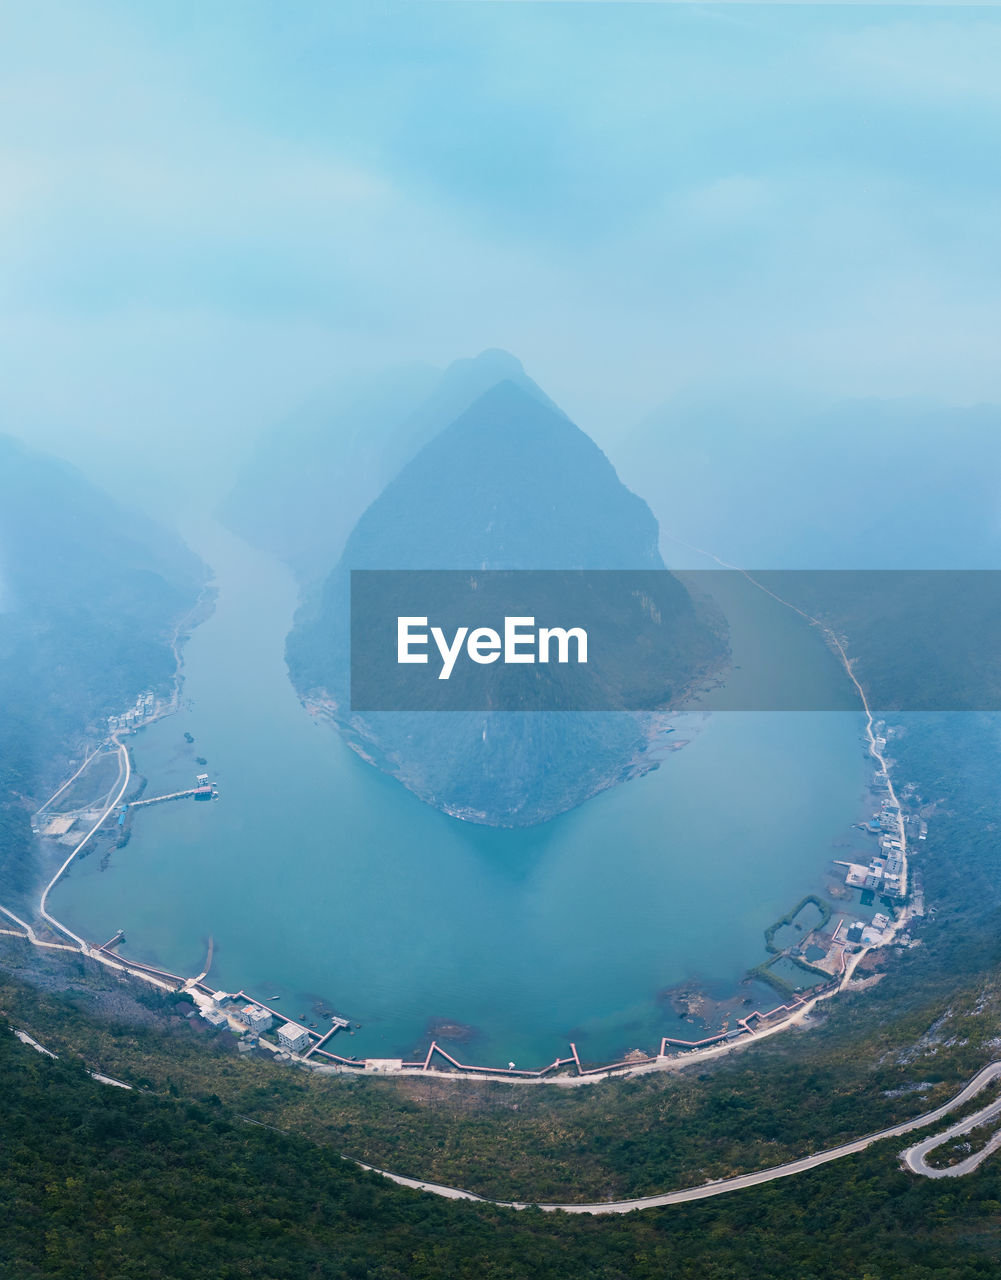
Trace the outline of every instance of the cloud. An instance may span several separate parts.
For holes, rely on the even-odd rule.
[[[212,436],[221,470],[255,432],[339,370],[418,358],[440,363],[494,344],[511,349],[584,426],[610,436],[684,382],[753,374],[847,394],[935,393],[963,400],[1000,394],[997,224],[1001,187],[993,156],[1001,106],[995,81],[1001,26],[998,15],[795,6],[707,11],[684,6],[303,5],[292,20],[276,19],[272,5],[224,4],[191,11],[97,3],[43,5],[8,15],[0,48],[0,330],[9,375],[0,391],[2,423],[92,455],[91,441],[138,452],[155,432],[189,447]]]
[[[833,45],[841,71],[869,93],[886,100],[957,105],[970,109],[1001,103],[1001,77],[997,74],[1001,59],[1001,25],[994,5],[981,9],[966,9],[959,17],[949,13],[949,6],[921,12],[921,17],[867,22],[859,29],[845,32]]]

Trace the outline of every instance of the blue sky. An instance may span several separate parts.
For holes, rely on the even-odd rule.
[[[5,352],[0,427],[102,465],[108,455],[200,441],[223,469],[250,438],[320,386],[351,371],[414,358],[441,364],[491,345],[511,350],[583,427],[608,442],[661,402],[691,386],[761,382],[830,397],[925,395],[962,403],[1001,399],[999,274],[1001,77],[1001,11],[993,7],[504,3],[146,5],[41,3],[0,7],[0,341]]]

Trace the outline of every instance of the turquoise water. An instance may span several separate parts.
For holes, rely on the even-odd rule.
[[[702,1025],[682,1021],[657,993],[693,979],[714,996],[733,997],[746,968],[764,958],[762,931],[806,893],[816,891],[862,810],[865,776],[858,713],[719,713],[676,721],[675,738],[692,738],[652,773],[597,797],[575,811],[532,831],[500,831],[466,825],[433,811],[361,761],[299,704],[284,667],[283,646],[296,602],[296,585],[283,565],[213,526],[190,539],[217,574],[219,606],[185,646],[184,709],[130,739],[149,796],[191,785],[201,755],[221,795],[209,805],[183,801],[136,813],[131,841],[102,872],[99,858],[84,859],[51,895],[50,909],[83,935],[102,941],[121,926],[129,936],[125,953],[190,975],[202,969],[208,935],[214,936],[213,985],[282,998],[281,1009],[296,1018],[319,1000],[363,1027],[334,1046],[341,1054],[409,1056],[426,1048],[432,1023],[440,1020],[470,1029],[449,1045],[469,1061],[538,1066],[564,1053],[571,1038],[590,1061],[608,1060],[633,1047],[654,1048],[663,1034],[698,1038]],[[804,660],[832,679],[827,656],[814,635],[802,628]],[[763,1008],[776,1002],[767,987],[740,988]]]

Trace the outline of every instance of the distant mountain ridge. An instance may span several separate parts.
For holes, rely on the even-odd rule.
[[[745,567],[760,569],[885,569],[992,568],[1001,566],[1001,409],[995,405],[953,407],[915,400],[862,399],[833,402],[778,394],[705,393],[675,398],[622,441],[620,468],[629,481],[640,482],[665,530]]]
[[[344,558],[352,567],[435,568],[661,568],[657,524],[647,504],[621,484],[607,456],[565,415],[508,378],[489,388],[466,410],[428,442],[362,515],[345,545]],[[452,486],[476,482],[475,503]]]
[[[347,675],[349,578],[351,569],[662,569],[656,521],[645,503],[622,485],[606,455],[559,410],[513,381],[505,380],[490,388],[418,453],[361,516],[319,597],[301,612],[287,646],[290,673],[302,698],[327,707],[350,746],[432,805],[467,820],[502,826],[532,825],[561,813],[609,786],[656,766],[645,753],[651,726],[648,717],[618,713],[354,713],[349,709]],[[691,619],[689,678],[697,680],[721,660],[726,649],[716,631],[698,614],[683,587],[676,585],[675,607]]]
[[[514,382],[547,406],[556,409],[512,354],[492,348],[472,358],[456,360],[444,372],[418,365],[392,369],[364,381],[359,388],[322,397],[267,435],[258,445],[220,513],[230,528],[258,547],[281,556],[306,585],[325,578],[334,567],[358,518],[406,463],[489,388],[504,380]]]

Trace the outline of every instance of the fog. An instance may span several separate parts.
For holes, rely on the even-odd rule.
[[[0,338],[5,354],[0,429],[69,457],[122,496],[169,509],[222,497],[254,438],[318,395],[335,397],[340,382],[400,361],[445,365],[489,346],[513,351],[548,394],[608,450],[675,398],[712,392],[723,413],[752,394],[823,404],[853,397],[915,397],[959,405],[1001,400],[997,138],[1001,20],[994,9],[473,3],[416,5],[223,3],[199,7],[43,3],[5,8],[0,35]]]

